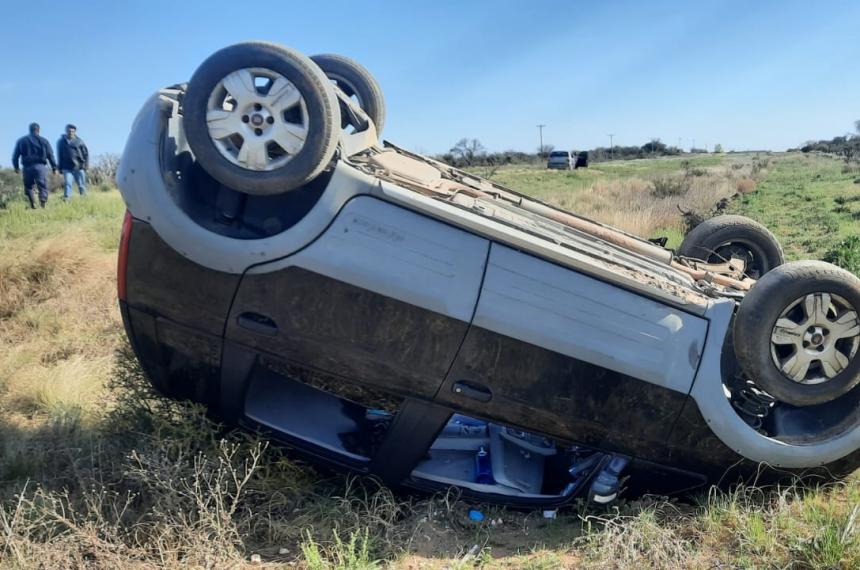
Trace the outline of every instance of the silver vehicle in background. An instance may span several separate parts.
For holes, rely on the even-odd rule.
[[[575,168],[576,160],[576,153],[569,151],[560,151],[556,150],[551,152],[548,157],[547,166],[548,169],[555,169],[572,170]]]

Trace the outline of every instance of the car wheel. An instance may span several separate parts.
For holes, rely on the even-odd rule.
[[[373,122],[379,135],[381,135],[384,125],[386,112],[384,99],[381,87],[369,71],[357,62],[349,58],[333,54],[321,54],[310,57],[319,67],[347,96],[355,98],[360,106]]]
[[[819,261],[790,262],[776,268],[756,283],[740,304],[734,326],[734,349],[740,365],[749,378],[762,389],[779,400],[795,406],[808,406],[832,401],[853,389],[860,381],[860,317],[860,279],[838,267]]]
[[[784,254],[781,246],[773,234],[762,225],[746,217],[735,215],[720,215],[704,221],[687,234],[678,251],[679,255],[703,260],[710,263],[721,263],[735,257],[743,259],[746,264],[746,275],[754,279],[758,279],[768,272],[785,262]]]
[[[316,177],[330,162],[335,152],[339,134],[340,112],[336,96],[327,79],[309,58],[289,48],[262,42],[248,42],[227,47],[210,56],[194,73],[183,101],[183,125],[188,143],[196,159],[209,174],[224,185],[247,194],[264,195],[278,194],[300,187]]]

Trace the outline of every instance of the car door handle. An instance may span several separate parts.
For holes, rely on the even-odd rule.
[[[238,316],[237,323],[241,328],[260,334],[268,336],[277,336],[279,330],[277,325],[274,320],[267,316],[252,312],[247,312]]]
[[[483,385],[463,380],[454,383],[451,390],[456,394],[482,402],[489,402],[492,398],[492,393],[490,389]]]

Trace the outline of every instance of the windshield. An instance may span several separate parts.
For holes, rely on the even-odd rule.
[[[550,158],[568,158],[568,152],[564,151],[555,151],[550,154]]]

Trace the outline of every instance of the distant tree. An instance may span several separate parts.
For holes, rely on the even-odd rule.
[[[642,146],[642,152],[646,154],[664,154],[667,149],[667,145],[661,142],[660,138],[654,138],[649,142]]]
[[[120,157],[118,154],[110,153],[100,154],[91,164],[87,175],[91,183],[97,186],[116,186],[116,175],[119,167]]]
[[[714,148],[714,153],[724,153],[723,148],[721,144],[717,143]]]
[[[855,121],[855,128],[859,135],[860,133],[860,120],[856,120],[858,121]]]
[[[474,138],[461,138],[449,151],[454,158],[459,160],[467,166],[472,166],[475,162],[486,154],[486,150],[479,140]]]
[[[551,152],[555,149],[554,145],[550,144],[545,144],[542,146],[538,147],[537,151],[539,156],[542,158],[547,158]]]

